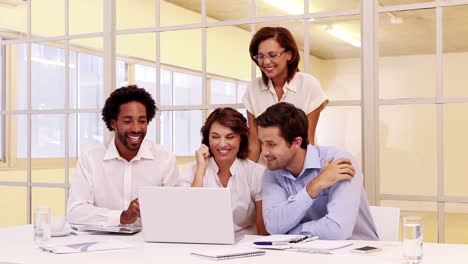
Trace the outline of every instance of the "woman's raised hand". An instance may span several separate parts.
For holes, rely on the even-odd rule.
[[[202,144],[199,149],[195,152],[197,167],[199,169],[206,170],[206,169],[208,165],[210,154],[208,146],[207,146],[204,144]]]

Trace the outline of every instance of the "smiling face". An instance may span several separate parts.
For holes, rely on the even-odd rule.
[[[300,142],[298,146],[297,142],[289,143],[280,135],[280,130],[277,126],[265,127],[258,126],[258,137],[260,141],[262,153],[267,161],[267,165],[268,169],[272,170],[276,170],[285,168],[287,169],[294,161],[298,147],[300,148]]]
[[[274,58],[271,58],[267,55],[273,54],[277,54],[286,50],[273,38],[269,38],[259,43],[258,50],[258,54],[267,56],[262,60],[258,60],[258,65],[262,71],[262,72],[266,74],[268,78],[272,79],[274,81],[278,79],[286,80],[288,75],[288,62],[292,56],[290,51],[287,51],[280,55]]]
[[[210,126],[209,139],[209,146],[210,150],[213,155],[216,162],[232,162],[236,159],[239,149],[241,141],[241,136],[237,133],[234,132],[230,127],[224,126],[217,122],[215,122]]]
[[[143,104],[135,101],[133,101],[120,105],[120,110],[117,119],[110,120],[112,127],[115,131],[116,138],[115,143],[120,154],[124,159],[130,160],[136,155],[145,136],[146,135],[148,122],[147,121],[146,109]]]

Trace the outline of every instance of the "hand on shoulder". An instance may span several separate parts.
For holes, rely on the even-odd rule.
[[[350,160],[346,158],[340,158],[335,161],[330,157],[325,163],[318,177],[311,181],[306,187],[309,194],[312,198],[315,198],[321,190],[325,189],[333,185],[342,180],[351,180],[355,173],[355,169]]]

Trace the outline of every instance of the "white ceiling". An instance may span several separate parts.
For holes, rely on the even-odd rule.
[[[416,54],[434,54],[436,49],[436,38],[435,9],[422,9],[420,10],[385,13],[381,13],[379,17],[379,40],[380,54],[384,56],[392,56]],[[356,35],[360,36],[360,15],[323,18],[310,22],[309,37],[309,46],[310,54],[323,59],[360,57],[360,49],[352,46],[328,34],[324,29],[329,25],[340,25]],[[448,7],[443,9],[444,51],[453,52],[468,51],[468,5],[464,6]],[[219,20],[234,20],[249,17],[250,0],[207,0],[207,16]],[[313,0],[310,5],[311,11],[328,11],[354,9],[359,9],[360,0]],[[280,23],[266,23],[257,26],[285,26],[293,33],[299,46],[303,49],[303,42],[304,28],[303,21],[289,21]],[[257,16],[289,15],[285,12],[275,8],[262,0],[256,0]],[[165,1],[196,12],[200,12],[200,0],[165,0]],[[428,2],[428,0],[380,0],[381,6],[422,2]],[[391,22],[392,18],[402,19],[402,23],[396,24]],[[242,25],[238,26],[249,31],[251,25]]]

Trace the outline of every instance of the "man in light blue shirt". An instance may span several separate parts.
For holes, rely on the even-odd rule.
[[[258,129],[258,136],[262,149],[262,153],[266,159],[268,169],[264,172],[263,185],[263,214],[267,231],[271,234],[309,234],[318,236],[322,239],[337,240],[353,239],[358,240],[378,240],[376,229],[370,213],[366,196],[363,186],[363,175],[354,158],[348,153],[332,147],[313,146],[308,144],[308,122],[307,117],[303,111],[288,103],[279,103],[270,107],[261,115],[255,119]]]

